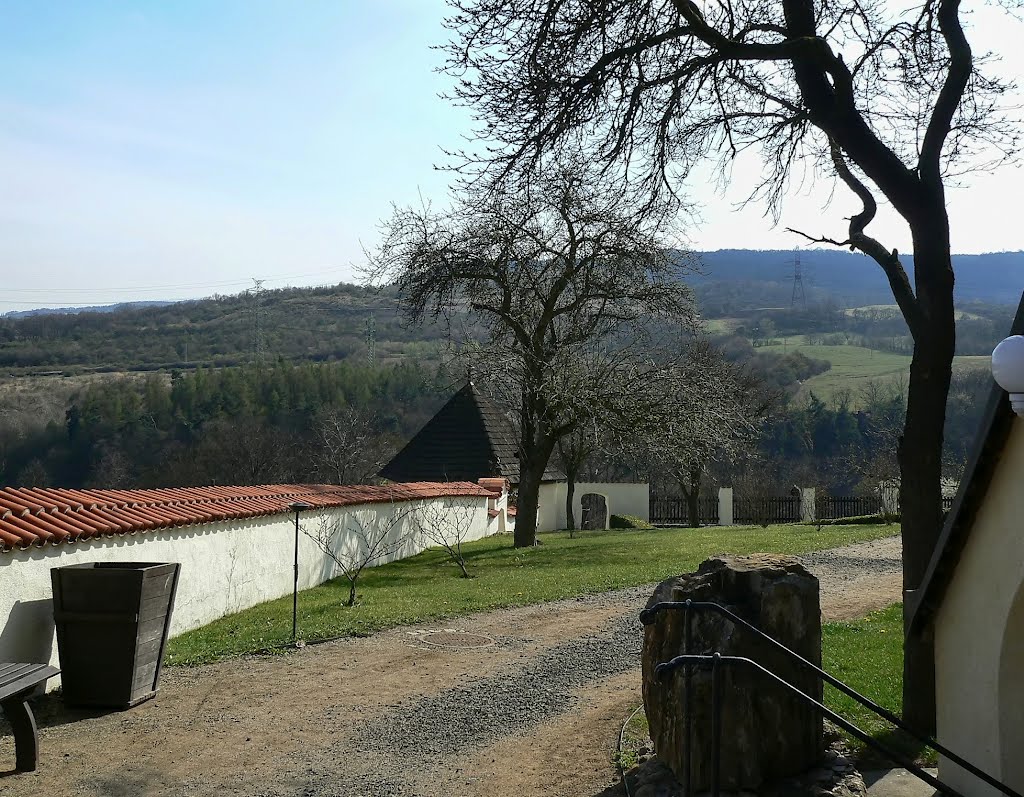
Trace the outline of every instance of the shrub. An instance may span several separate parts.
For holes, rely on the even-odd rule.
[[[630,515],[620,515],[612,514],[609,519],[609,524],[610,528],[621,529],[652,529],[656,527],[639,517]]]

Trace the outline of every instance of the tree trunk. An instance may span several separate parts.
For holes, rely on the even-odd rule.
[[[541,373],[527,374],[527,386],[522,395],[520,441],[518,454],[520,474],[514,544],[516,548],[535,546],[536,542],[540,486],[552,452],[557,441],[548,432],[545,420],[547,407],[543,396],[533,390],[530,385],[542,383]]]
[[[539,490],[546,463],[528,462],[520,460],[520,477],[514,538],[514,547],[518,548],[535,546],[536,542],[539,501]]]
[[[903,552],[904,594],[904,621],[908,623],[909,593],[921,587],[924,574],[935,548],[942,526],[941,489],[941,469],[946,401],[950,385],[952,360],[955,348],[955,327],[953,303],[953,275],[948,237],[941,232],[948,224],[943,210],[914,231],[915,283],[920,317],[911,327],[915,342],[910,374],[906,420],[898,448]],[[904,655],[903,719],[920,733],[931,735],[935,730],[935,678],[933,645],[930,633],[906,636]]]
[[[575,470],[570,468],[566,468],[567,485],[566,496],[566,521],[568,530],[573,531],[576,529],[574,514]]]
[[[700,482],[701,472],[691,470],[689,474],[689,490],[684,492],[687,503],[688,520],[690,528],[696,528],[700,526],[699,508]]]

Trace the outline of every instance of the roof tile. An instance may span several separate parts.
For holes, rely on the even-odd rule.
[[[410,482],[383,486],[293,485],[267,485],[248,487],[177,488],[145,490],[78,490],[39,488],[0,488],[0,551],[68,542],[108,535],[132,534],[156,529],[279,514],[290,514],[289,505],[300,500],[318,509],[373,503],[385,503],[450,496],[490,496],[492,492],[472,482]]]

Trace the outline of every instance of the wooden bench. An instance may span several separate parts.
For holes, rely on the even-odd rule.
[[[60,672],[57,668],[41,664],[0,662],[0,705],[13,730],[16,754],[16,771],[23,772],[35,771],[38,764],[38,735],[35,720],[27,699],[29,693],[35,688]]]

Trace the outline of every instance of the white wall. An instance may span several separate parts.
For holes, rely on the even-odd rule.
[[[564,481],[541,484],[539,492],[538,521],[537,528],[538,532],[561,530],[567,527],[565,508],[567,485]]]
[[[636,516],[646,521],[650,519],[649,496],[649,485],[645,483],[600,483],[576,482],[574,490],[574,514],[577,525],[581,522],[582,510],[581,499],[584,494],[595,493],[605,496],[608,518],[611,514]],[[541,485],[538,527],[538,531],[547,531],[567,529],[566,503],[567,485],[565,481]]]
[[[1024,789],[1024,616],[1024,542],[1020,520],[1024,515],[1024,419],[1017,418],[995,475],[978,512],[968,540],[935,621],[935,641],[938,741],[1020,792]],[[949,762],[940,760],[940,778],[969,797],[1000,794]]]
[[[207,524],[0,553],[0,661],[48,662],[59,667],[52,611],[50,568],[92,562],[180,562],[181,569],[170,634],[175,635],[292,591],[295,535],[294,514],[277,515]],[[464,541],[479,539],[489,532],[486,496],[428,499],[390,504],[368,504],[302,513],[300,527],[314,533],[321,521],[340,524],[339,545],[343,551],[359,544],[357,528],[383,528],[398,514],[403,516],[390,533],[402,545],[376,565],[418,553],[435,544],[421,532],[415,518],[434,519],[451,516],[465,529]],[[336,564],[304,533],[299,533],[300,589],[312,587],[335,576]],[[48,688],[56,688],[60,679],[52,679]]]

